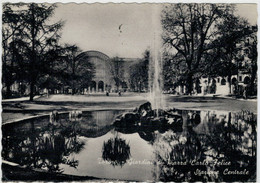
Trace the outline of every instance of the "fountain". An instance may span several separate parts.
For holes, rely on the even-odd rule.
[[[153,36],[153,38],[151,44],[151,50],[149,68],[149,81],[150,95],[148,99],[151,103],[153,108],[157,110],[159,109],[163,109],[165,105],[164,104],[164,99],[162,93],[163,84],[162,73],[162,49],[161,32],[162,34],[161,25],[161,15],[160,17],[161,9],[161,5],[156,4],[153,6],[152,21],[152,30],[154,31]]]
[[[163,90],[162,65],[163,67],[162,50],[162,41],[161,37],[162,33],[161,24],[161,15],[162,5],[158,4],[154,4],[152,11],[152,23],[153,37],[151,41],[151,52],[149,60],[149,85],[150,93],[147,99],[149,102],[143,104],[138,108],[132,112],[128,112],[121,115],[115,121],[114,125],[119,128],[131,127],[136,128],[137,126],[142,127],[148,127],[160,129],[169,128],[179,131],[181,129],[182,131],[183,121],[182,114],[178,113],[175,109],[165,110],[165,102],[162,90]],[[189,118],[189,119],[193,120],[193,118]]]

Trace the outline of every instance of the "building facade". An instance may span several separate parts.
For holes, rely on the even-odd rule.
[[[117,58],[116,60],[108,57],[107,55],[101,52],[97,51],[86,51],[77,56],[78,59],[82,59],[87,61],[87,60],[94,65],[95,70],[95,74],[90,84],[87,84],[87,87],[83,89],[83,94],[92,93],[101,93],[106,91],[113,92],[118,90],[128,90],[130,85],[130,66],[140,61],[140,59],[134,58]],[[118,75],[119,75],[121,84],[118,86],[116,86],[115,75]],[[115,72],[119,73],[115,74]]]
[[[83,61],[87,61],[91,63],[94,67],[95,71],[94,77],[93,77],[91,82],[85,84],[86,87],[79,90],[81,94],[98,93],[102,93],[107,91],[110,92],[114,92],[118,90],[124,91],[129,90],[130,86],[130,67],[134,64],[140,61],[140,59],[134,58],[117,58],[117,63],[111,58],[105,54],[98,51],[93,50],[89,51],[86,51],[79,54],[75,59],[80,59]],[[21,96],[25,95],[29,95],[30,91],[29,83],[19,82],[15,82],[11,87],[12,93],[16,93]],[[121,85],[116,86],[115,78],[115,64],[119,64],[117,69],[120,74]],[[55,89],[52,91],[54,94],[65,93],[72,94],[72,88],[60,89]],[[48,89],[44,88],[38,88],[36,85],[35,90],[35,94],[40,94],[49,93]],[[3,92],[7,89],[3,86]]]
[[[247,90],[251,81],[250,74],[241,72],[236,75],[232,75],[231,79],[231,83],[229,83],[228,78],[229,77],[222,77],[220,76],[212,78],[202,77],[199,79],[198,86],[194,83],[193,87],[194,89],[194,94],[197,95],[206,95],[210,94],[221,95],[243,95],[245,90]],[[186,86],[178,86],[175,90],[177,94],[185,94],[186,92]]]

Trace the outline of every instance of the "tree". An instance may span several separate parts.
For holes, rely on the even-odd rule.
[[[243,56],[240,51],[244,49],[241,43],[249,34],[252,34],[248,30],[249,25],[247,21],[238,16],[234,16],[233,14],[228,14],[223,17],[223,21],[222,23],[217,25],[217,29],[219,30],[218,46],[219,50],[219,63],[221,64],[223,69],[219,70],[220,71],[219,75],[224,77],[226,76],[228,77],[229,87],[230,91],[228,92],[231,93],[231,86],[232,82],[231,79],[232,75],[237,74],[239,69],[238,67],[243,60]]]
[[[124,73],[123,64],[123,60],[117,57],[115,57],[111,59],[111,69],[110,67],[111,73],[112,75],[115,82],[115,84],[118,92],[120,86],[121,86],[124,80]]]
[[[245,63],[246,69],[250,74],[251,76],[249,88],[249,94],[252,95],[256,95],[255,82],[257,75],[257,54],[258,56],[257,49],[257,26],[250,26],[252,27],[247,27],[248,36],[243,40],[244,51],[244,55],[248,57],[249,59],[249,63]]]
[[[40,88],[45,88],[49,90],[50,89],[52,94],[53,92],[54,94],[54,89],[61,89],[64,84],[63,77],[63,76],[65,69],[63,66],[65,62],[66,54],[66,47],[59,45],[53,45],[52,48],[47,51],[45,55],[46,64],[42,70],[45,72],[40,73],[39,78],[36,83],[36,85]]]
[[[48,24],[48,20],[53,14],[55,9],[55,5],[40,4],[32,3],[28,3],[26,4],[22,3],[19,4],[14,4],[13,11],[19,12],[20,18],[18,22],[22,25],[24,25],[19,28],[20,32],[20,37],[19,41],[17,45],[19,48],[17,55],[19,56],[20,61],[20,65],[23,66],[22,71],[24,76],[30,85],[30,99],[32,102],[35,92],[35,87],[38,80],[46,70],[50,61],[48,56],[49,52],[57,46],[60,36],[59,31],[61,30],[63,23],[60,21],[53,24]]]
[[[130,73],[130,85],[133,90],[141,92],[143,90],[148,90],[149,69],[150,51],[148,50],[146,50],[143,55],[143,57],[141,61],[131,66]]]
[[[234,9],[232,5],[203,4],[175,4],[173,5],[166,6],[162,13],[163,36],[164,44],[166,47],[170,48],[174,56],[174,60],[173,64],[182,65],[181,69],[186,81],[187,91],[191,95],[193,88],[193,82],[203,69],[205,62],[203,64],[204,57],[207,52],[214,48],[211,43],[217,39],[216,32],[215,28],[218,23],[221,23],[221,20],[225,14],[232,13],[233,9]]]
[[[81,51],[76,45],[66,45],[64,49],[66,51],[65,52],[63,56],[62,62],[57,62],[56,66],[55,67],[55,72],[59,74],[58,75],[62,76],[63,85],[68,86],[73,89],[72,90],[72,95],[76,93],[76,90],[87,87],[90,83],[92,79],[94,76],[95,70],[93,64],[89,62],[88,58],[84,58],[80,55]]]
[[[18,49],[17,44],[20,38],[21,32],[21,31],[24,27],[24,26],[21,22],[22,13],[21,12],[13,11],[14,4],[3,4],[2,25],[2,46],[3,50],[2,57],[2,81],[6,88],[6,95],[5,97],[9,98],[11,95],[11,86],[17,79],[17,59],[17,51]]]
[[[168,89],[175,88],[178,82],[179,85],[182,80],[181,79],[182,74],[178,71],[180,71],[182,70],[178,68],[182,65],[178,64],[174,64],[174,56],[168,53],[169,52],[164,52],[163,57],[164,62],[163,63],[163,68],[162,73],[163,71],[164,89],[166,90],[170,90]]]

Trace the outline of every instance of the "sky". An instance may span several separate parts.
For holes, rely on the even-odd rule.
[[[63,28],[61,41],[64,43],[75,44],[80,47],[82,51],[95,50],[105,53],[110,57],[116,57],[114,56],[129,58],[141,58],[145,50],[151,46],[154,36],[155,28],[158,22],[155,17],[152,4],[83,4],[79,4],[72,3],[68,4],[58,4],[52,19],[52,21],[62,20],[66,22]],[[257,24],[257,4],[238,4],[236,14],[247,19],[252,24]]]

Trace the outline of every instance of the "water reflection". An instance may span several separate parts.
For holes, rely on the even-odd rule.
[[[188,119],[189,112],[183,111],[182,116],[188,120],[183,126],[183,130],[177,130],[173,127],[169,128],[157,125],[140,125],[129,127],[114,127],[111,125],[115,116],[121,112],[112,111],[108,112],[101,111],[90,113],[83,113],[83,120],[76,122],[72,122],[68,120],[68,116],[61,117],[59,125],[55,125],[45,124],[40,126],[38,121],[31,121],[22,125],[4,125],[2,142],[3,146],[2,158],[32,168],[41,168],[52,172],[61,173],[61,172],[79,175],[99,176],[103,178],[115,178],[120,180],[161,181],[174,181],[178,182],[187,181],[200,181],[204,182],[209,181],[213,182],[226,181],[254,181],[256,178],[256,115],[246,111],[242,111],[238,113],[222,112],[206,112],[204,111],[196,112],[196,120],[190,122]],[[109,164],[99,163],[97,159],[102,159]],[[68,169],[63,169],[65,164]],[[132,165],[128,164],[131,159]]]
[[[79,153],[82,149],[84,145],[84,142],[80,141],[77,135],[79,130],[78,123],[73,123],[69,125],[64,126],[60,125],[59,126],[55,126],[51,124],[40,129],[36,129],[33,122],[31,122],[31,127],[28,129],[23,131],[22,133],[16,134],[7,131],[3,136],[2,141],[3,146],[2,157],[7,160],[12,161],[24,166],[31,168],[39,168],[44,169],[50,172],[62,173],[63,171],[59,166],[59,164],[66,164],[72,167],[76,168],[78,165],[78,160],[68,157],[72,153]]]
[[[254,179],[256,172],[256,117],[251,112],[243,112],[236,114],[227,113],[226,116],[219,116],[215,113],[205,113],[204,119],[203,123],[194,128],[186,129],[181,133],[176,133],[169,131],[163,134],[158,134],[154,143],[157,166],[158,166],[156,174],[157,178],[161,181],[245,181]]]
[[[197,176],[192,173],[196,170],[197,166],[189,166],[191,161],[195,161],[198,162],[203,160],[202,148],[200,142],[195,133],[191,130],[186,131],[182,133],[175,133],[170,130],[163,134],[158,134],[156,140],[154,144],[155,150],[155,158],[156,156],[155,162],[159,166],[157,174],[157,178],[161,181],[193,181],[197,180]],[[203,167],[204,171],[206,167]]]
[[[122,167],[127,161],[130,157],[131,156],[130,152],[130,148],[129,141],[127,144],[126,140],[123,139],[118,136],[118,134],[116,134],[114,138],[110,138],[108,141],[104,142],[102,150],[102,156],[103,160],[110,162],[111,165],[116,166],[120,166]]]
[[[62,164],[68,165],[70,167],[77,168],[79,163],[79,159],[75,159],[72,155],[79,154],[84,147],[86,141],[79,140],[81,136],[92,137],[98,137],[105,134],[111,130],[111,125],[108,125],[120,111],[99,111],[97,112],[87,112],[83,114],[83,118],[79,118],[79,120],[73,120],[69,118],[72,114],[61,115],[54,123],[51,114],[50,119],[40,120],[31,120],[28,122],[17,124],[4,125],[2,128],[3,135],[2,142],[3,146],[2,155],[3,159],[20,164],[29,168],[40,168],[50,172],[61,173],[64,171],[60,166]]]

